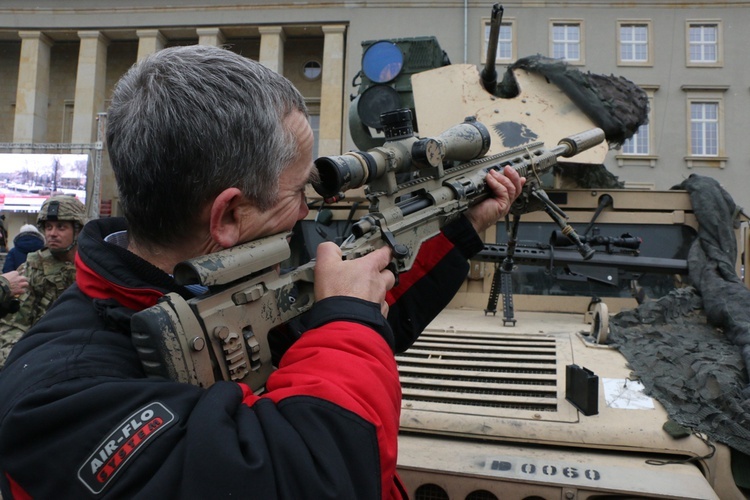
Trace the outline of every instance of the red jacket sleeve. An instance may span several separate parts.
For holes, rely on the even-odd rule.
[[[376,304],[345,297],[333,297],[317,303],[305,323],[312,326],[285,353],[278,368],[268,379],[265,394],[260,397],[254,395],[245,387],[244,403],[252,407],[263,399],[270,400],[280,407],[287,401],[297,398],[316,398],[348,411],[372,425],[377,442],[377,450],[383,498],[390,498],[396,473],[397,443],[401,398],[401,391],[397,368],[393,353],[391,331]],[[332,432],[344,433],[345,429],[339,427]],[[305,432],[304,428],[297,427],[298,432]]]
[[[429,323],[448,305],[462,285],[467,275],[469,268],[468,260],[483,248],[483,243],[467,219],[460,217],[455,221],[446,225],[440,233],[423,244],[411,269],[400,276],[399,285],[390,291],[387,298],[389,309],[388,321],[393,331],[395,352],[403,352],[410,347]]]

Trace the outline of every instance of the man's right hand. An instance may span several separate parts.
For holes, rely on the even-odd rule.
[[[346,296],[353,297],[379,304],[383,313],[387,314],[387,306],[385,302],[386,292],[395,285],[395,276],[390,270],[386,269],[392,258],[391,248],[383,247],[355,260],[342,260],[342,251],[335,243],[325,242],[318,245],[316,259],[314,288],[316,300],[337,296]]]
[[[10,286],[10,290],[13,296],[17,297],[26,292],[28,285],[28,279],[14,270],[7,273],[2,274],[8,281]]]

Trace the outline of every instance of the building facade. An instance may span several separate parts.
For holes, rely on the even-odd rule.
[[[37,0],[32,6],[21,0],[0,1],[0,140],[6,153],[19,144],[69,144],[71,151],[103,152],[98,191],[86,199],[111,203],[113,214],[117,215],[117,192],[104,150],[95,149],[102,134],[99,126],[115,81],[137,60],[164,47],[189,44],[222,45],[261,62],[288,77],[306,97],[316,138],[316,155],[337,154],[355,148],[347,128],[348,109],[361,66],[362,41],[434,35],[452,62],[484,65],[492,2],[469,1],[342,1],[272,2],[268,0],[240,0],[233,2],[186,0],[177,3],[160,0],[99,1],[83,0]],[[650,95],[650,122],[619,150],[610,151],[606,161],[608,169],[633,188],[668,189],[693,173],[714,177],[724,185],[740,206],[750,207],[747,172],[750,167],[750,143],[745,136],[748,112],[750,71],[746,62],[744,30],[750,23],[750,2],[652,1],[519,1],[505,2],[496,61],[499,71],[518,58],[538,53],[564,59],[582,71],[623,76],[641,86]]]

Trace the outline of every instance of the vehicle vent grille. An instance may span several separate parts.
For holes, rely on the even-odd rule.
[[[516,411],[513,415],[518,417],[518,409],[533,412],[557,412],[564,371],[564,356],[560,355],[561,338],[543,334],[531,335],[515,335],[502,333],[438,331],[426,330],[408,351],[397,356],[403,394],[404,409],[427,409],[431,411],[497,415],[496,409],[511,409]]]

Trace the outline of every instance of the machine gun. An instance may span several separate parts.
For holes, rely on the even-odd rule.
[[[635,273],[679,274],[688,275],[688,267],[687,260],[683,259],[638,256],[636,252],[626,251],[614,252],[616,251],[597,252],[589,259],[583,259],[581,255],[570,248],[571,243],[564,240],[550,240],[550,243],[522,241],[517,243],[514,252],[514,260],[516,264],[548,267],[574,265],[579,266],[600,266],[616,268],[620,270]],[[485,244],[483,249],[471,259],[479,261],[501,263],[506,259],[510,250],[508,244]],[[602,237],[591,244],[597,245],[619,245],[607,238]],[[632,241],[628,239],[623,244],[632,245]],[[612,240],[620,240],[620,238],[613,238]]]
[[[504,8],[499,4],[494,4],[491,12],[490,23],[490,28],[487,52],[485,66],[480,76],[482,84],[486,91],[494,95],[496,90],[497,82],[497,72],[495,68],[496,55],[499,39],[499,34],[502,22]]]
[[[381,147],[320,158],[315,162],[320,175],[313,188],[328,202],[342,199],[346,190],[364,186],[369,205],[369,212],[353,225],[352,233],[341,245],[343,259],[355,259],[385,245],[393,250],[395,273],[409,271],[422,243],[437,234],[443,226],[470,207],[489,197],[485,177],[490,169],[500,170],[509,165],[528,179],[516,210],[522,210],[526,199],[545,198],[535,179],[556,164],[558,157],[571,157],[602,142],[605,134],[598,128],[561,140],[556,147],[547,150],[542,143],[535,143],[489,156],[490,136],[485,126],[471,118],[433,138],[418,139],[413,133],[410,110],[406,109],[382,114],[382,119],[387,140]],[[273,369],[268,333],[308,311],[314,303],[314,260],[284,273],[280,272],[280,264],[291,256],[287,233],[264,238],[178,264],[173,272],[176,282],[183,285],[201,284],[209,289],[208,294],[188,300],[174,293],[166,294],[155,306],[135,314],[131,321],[134,342],[148,374],[205,387],[219,380],[241,381],[260,392]],[[574,238],[581,252],[588,253],[589,248]]]
[[[471,259],[478,261],[494,263],[496,267],[485,313],[497,313],[497,304],[501,293],[503,297],[503,324],[515,326],[513,303],[512,273],[517,265],[546,267],[551,274],[554,268],[565,268],[567,273],[576,280],[592,281],[609,284],[615,283],[597,279],[597,268],[606,270],[607,279],[612,280],[612,274],[620,274],[620,278],[629,278],[631,282],[631,290],[639,304],[643,299],[643,291],[635,284],[642,274],[687,275],[689,271],[686,259],[641,256],[639,249],[642,239],[626,234],[619,237],[609,237],[597,235],[591,237],[581,236],[581,240],[593,246],[604,246],[606,251],[597,251],[590,258],[585,258],[578,252],[573,250],[571,241],[559,231],[553,231],[548,243],[539,241],[517,241],[511,240],[507,243],[485,244],[483,249]],[[573,271],[581,268],[588,268],[595,272]]]

